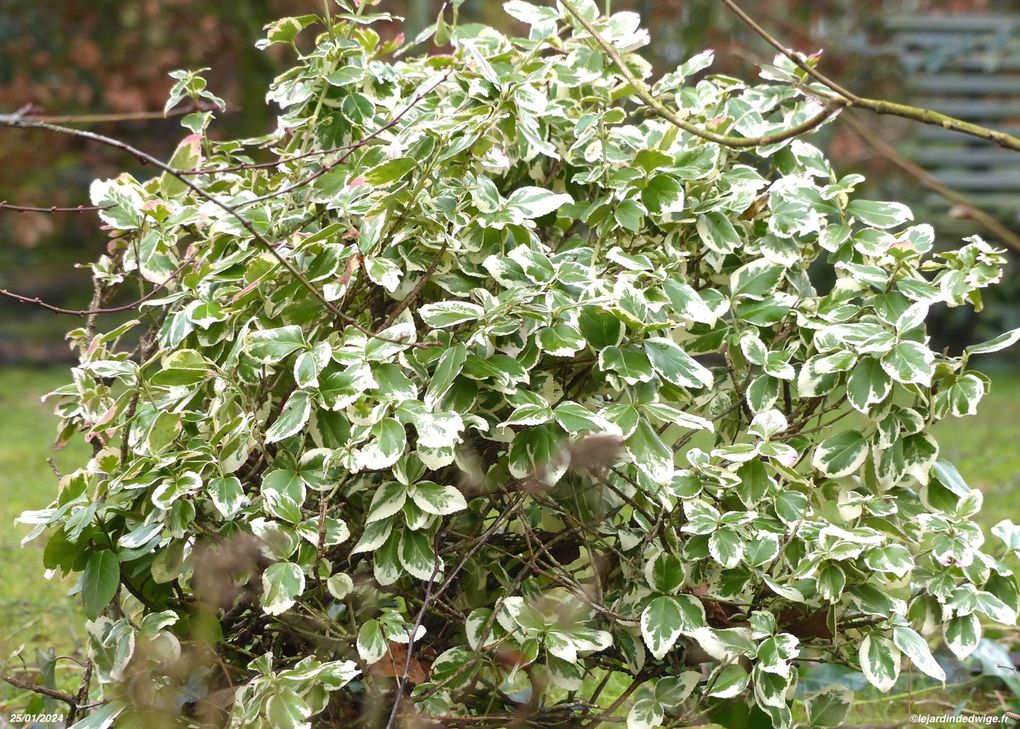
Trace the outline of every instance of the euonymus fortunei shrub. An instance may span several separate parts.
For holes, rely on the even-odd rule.
[[[341,0],[333,18],[290,17],[271,26],[265,43],[312,46],[268,91],[280,111],[277,130],[259,139],[219,141],[208,131],[212,111],[185,116],[189,132],[163,173],[142,182],[128,176],[93,183],[92,195],[112,233],[108,254],[92,266],[101,302],[122,288],[142,295],[135,319],[108,331],[95,318],[69,335],[81,358],[70,383],[55,392],[63,439],[84,433],[96,455],[62,482],[57,502],[25,517],[47,541],[45,566],[77,575],[105,703],[82,726],[137,726],[159,717],[243,727],[363,726],[434,725],[593,724],[618,697],[632,729],[763,711],[775,726],[838,724],[850,699],[842,686],[794,703],[798,678],[812,663],[850,665],[886,692],[907,664],[939,681],[946,677],[932,650],[943,643],[959,658],[976,648],[984,623],[1015,624],[1019,593],[1008,562],[1020,545],[1019,528],[1004,520],[989,543],[973,520],[982,499],[940,455],[929,428],[940,419],[972,415],[989,386],[968,360],[1016,341],[1017,331],[957,355],[930,350],[924,324],[930,306],[981,306],[980,291],[1000,278],[1001,254],[977,238],[950,252],[933,254],[933,231],[902,205],[855,198],[860,175],[838,176],[817,148],[797,135],[745,150],[706,140],[649,112],[613,61],[568,8],[507,2],[506,11],[531,28],[526,39],[444,19],[433,30],[442,50],[418,58],[379,38],[370,9]],[[699,75],[713,58],[704,52],[655,82],[651,92],[694,127],[737,138],[779,134],[819,114],[792,63],[776,61],[761,85]],[[606,18],[587,0],[571,4],[641,79],[651,71],[634,51],[648,40],[630,12]],[[217,102],[197,74],[179,73],[168,108],[190,97]]]

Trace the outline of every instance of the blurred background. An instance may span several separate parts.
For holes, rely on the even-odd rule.
[[[281,45],[262,53],[253,47],[265,23],[282,16],[321,11],[321,0],[0,0],[0,114],[23,108],[50,115],[118,114],[136,118],[77,125],[119,138],[165,159],[184,135],[177,121],[146,116],[163,108],[173,69],[210,67],[209,87],[229,104],[212,131],[223,138],[264,133],[275,125],[262,97],[270,80],[292,62]],[[932,107],[989,126],[1020,133],[1020,3],[1016,0],[744,0],[743,7],[786,44],[808,53],[825,48],[823,70],[856,93]],[[866,197],[903,201],[914,207],[918,221],[934,224],[942,248],[958,246],[962,237],[976,233],[1010,250],[1012,262],[1001,286],[986,294],[986,311],[976,319],[968,310],[936,308],[932,331],[938,343],[953,350],[1020,325],[1020,283],[1016,263],[1020,247],[1020,154],[903,119],[846,114],[811,140],[828,152],[838,170],[867,175]],[[39,548],[18,551],[22,530],[7,529],[21,509],[44,507],[56,490],[48,456],[65,472],[83,464],[87,449],[77,443],[56,454],[47,450],[56,425],[38,396],[64,381],[71,358],[62,334],[80,322],[0,298],[0,558],[6,569],[0,581],[0,666],[16,652],[32,664],[50,648],[74,654],[82,649],[81,618],[60,580],[42,580]],[[0,206],[0,287],[69,307],[87,307],[91,291],[87,272],[74,266],[101,256],[107,240],[94,213],[38,214]],[[990,364],[996,385],[975,419],[938,426],[944,454],[985,494],[985,528],[1016,512],[1020,487],[1020,450],[1014,445],[1020,414],[1020,370],[1015,349]],[[151,174],[115,150],[41,132],[0,129],[0,203],[39,207],[87,205],[89,181],[128,170],[141,177]],[[643,51],[661,73],[706,47],[717,51],[713,71],[751,79],[774,52],[715,0],[604,0],[613,9],[641,12],[652,35],[652,46]],[[381,7],[407,19],[381,31],[412,36],[435,20],[441,0],[386,0]],[[466,0],[461,16],[515,31],[497,0]],[[0,708],[24,705],[25,698],[0,687]],[[1007,658],[988,660],[981,670],[994,672]]]

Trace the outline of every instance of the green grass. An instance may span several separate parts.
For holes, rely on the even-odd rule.
[[[57,478],[47,461],[51,457],[61,472],[69,472],[86,461],[89,451],[83,443],[73,443],[58,451],[52,447],[57,421],[51,414],[52,406],[40,403],[40,396],[68,380],[68,372],[56,369],[44,371],[6,368],[0,370],[0,557],[3,567],[0,595],[0,670],[17,671],[22,661],[11,654],[19,651],[28,664],[35,665],[35,651],[52,647],[61,655],[80,654],[84,645],[83,616],[77,602],[65,596],[72,582],[57,575],[46,581],[42,564],[43,541],[34,541],[22,548],[19,543],[31,529],[25,525],[13,525],[14,519],[24,510],[45,508],[56,494]],[[22,710],[28,697],[22,692],[0,686],[0,709]],[[58,684],[76,682],[73,662],[59,661]]]
[[[5,571],[0,586],[0,665],[16,671],[20,661],[8,662],[9,655],[20,647],[26,663],[35,663],[35,650],[54,647],[59,655],[80,655],[84,645],[83,616],[77,601],[66,596],[71,581],[59,578],[44,579],[42,563],[42,540],[20,548],[18,543],[30,529],[22,524],[11,528],[14,519],[24,510],[44,508],[56,493],[57,480],[46,458],[53,458],[60,472],[68,472],[86,462],[90,450],[78,441],[57,452],[52,446],[56,423],[49,406],[40,402],[40,396],[68,380],[65,369],[37,371],[21,368],[0,369],[0,553]],[[935,427],[944,457],[954,462],[969,483],[985,492],[985,504],[980,519],[986,529],[1005,518],[1017,519],[1017,505],[1020,500],[1020,445],[1016,443],[1017,424],[1020,420],[1020,372],[993,372],[993,391],[980,406],[977,417],[945,422]],[[874,713],[881,703],[862,703],[851,716],[852,723],[889,723],[905,716],[906,701]],[[0,710],[23,710],[28,695],[0,686]],[[68,689],[77,681],[73,662],[61,661],[57,682]],[[940,701],[977,701],[980,705],[982,697],[965,691],[936,696]],[[940,713],[945,709],[931,709],[931,713]]]
[[[1015,522],[1020,516],[1020,444],[1017,440],[1020,417],[1020,373],[1006,370],[988,370],[993,384],[990,392],[979,405],[977,415],[969,418],[943,421],[935,427],[934,433],[941,446],[941,456],[953,462],[970,485],[980,489],[985,495],[984,505],[978,520],[986,530],[1003,519],[1012,518]]]

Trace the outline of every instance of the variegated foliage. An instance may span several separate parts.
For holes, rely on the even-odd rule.
[[[184,117],[189,133],[169,164],[190,174],[97,181],[91,192],[114,236],[92,273],[102,290],[163,287],[140,304],[137,318],[112,330],[90,325],[69,334],[81,360],[70,383],[53,393],[65,438],[84,433],[97,448],[94,458],[67,477],[51,508],[24,516],[47,540],[47,567],[81,575],[96,664],[110,702],[89,726],[129,725],[142,708],[174,706],[234,681],[233,724],[286,729],[358,716],[406,689],[394,716],[596,715],[610,703],[597,688],[607,672],[637,678],[629,727],[654,727],[746,702],[786,728],[802,659],[857,666],[882,691],[892,688],[904,662],[941,681],[935,645],[966,657],[988,623],[1014,624],[1019,597],[1009,564],[1020,547],[1020,528],[1003,521],[989,541],[973,520],[982,499],[941,456],[929,428],[942,418],[971,416],[990,386],[969,360],[1016,341],[1017,331],[962,353],[932,351],[924,323],[932,307],[981,306],[980,290],[999,279],[1003,256],[978,238],[936,254],[933,231],[902,205],[856,198],[860,175],[840,176],[807,137],[741,151],[681,131],[636,103],[619,70],[564,8],[509,1],[505,9],[531,31],[514,38],[446,16],[417,42],[438,41],[439,52],[380,40],[370,8],[341,0],[326,29],[315,15],[280,20],[263,43],[307,48],[267,93],[280,110],[276,131],[257,139],[218,141],[208,110]],[[819,113],[802,74],[780,58],[757,85],[705,74],[713,55],[706,51],[654,82],[653,92],[693,125],[741,137],[782,131]],[[642,78],[651,70],[634,51],[648,40],[632,13],[600,17],[592,0],[574,2]],[[179,72],[169,107],[190,98],[214,100],[199,75]],[[809,715],[832,718],[850,699],[837,687],[814,698]],[[196,660],[176,672],[166,667],[204,638],[223,669]],[[162,688],[139,695],[123,688],[141,675]]]

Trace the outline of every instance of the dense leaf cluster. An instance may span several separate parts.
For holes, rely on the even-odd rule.
[[[982,505],[927,432],[938,419],[971,415],[989,387],[968,358],[1015,342],[1017,331],[957,356],[930,351],[924,323],[931,306],[980,305],[980,289],[998,281],[1002,256],[978,238],[950,253],[932,255],[933,231],[901,205],[853,198],[860,176],[838,176],[818,149],[800,137],[743,152],[705,141],[633,106],[623,76],[569,12],[513,0],[505,10],[531,28],[525,39],[443,19],[431,31],[450,52],[404,60],[396,43],[381,43],[364,3],[331,17],[312,50],[273,83],[267,98],[281,108],[277,130],[263,138],[220,142],[207,132],[212,112],[193,113],[169,172],[143,182],[124,176],[94,183],[91,194],[115,236],[93,273],[102,292],[139,285],[147,294],[137,319],[108,332],[91,323],[69,335],[82,358],[70,384],[54,392],[65,438],[82,432],[97,448],[89,464],[64,478],[52,508],[25,515],[47,539],[46,566],[77,574],[106,703],[89,726],[162,712],[213,722],[215,696],[237,727],[376,724],[409,716],[548,723],[598,716],[628,686],[630,728],[653,727],[747,705],[786,728],[802,660],[856,666],[882,691],[895,685],[905,656],[922,673],[945,679],[930,647],[943,641],[959,657],[975,649],[985,621],[1012,625],[1018,608],[1017,585],[1008,565],[1020,546],[1020,528],[1003,521],[990,543],[971,519]],[[780,132],[819,113],[791,64],[777,60],[760,85],[700,75],[713,59],[704,52],[653,84],[655,95],[702,129],[750,137]],[[574,3],[643,78],[650,70],[633,51],[648,41],[632,13],[601,17],[588,0]],[[848,697],[838,688],[821,693],[807,709],[816,724],[837,723]],[[264,44],[288,43],[323,20],[309,15],[274,23]],[[181,72],[171,102],[209,94],[200,76]]]

